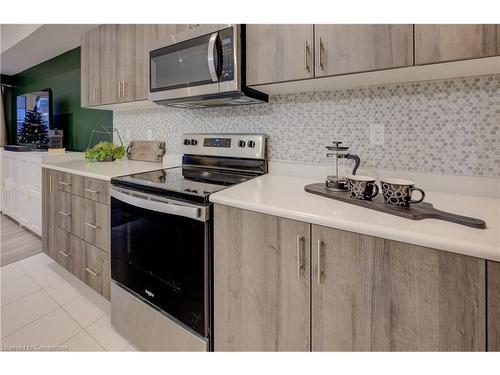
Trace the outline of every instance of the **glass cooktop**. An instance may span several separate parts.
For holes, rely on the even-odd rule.
[[[188,195],[202,197],[208,197],[210,194],[228,187],[235,184],[243,182],[255,177],[255,174],[241,172],[227,171],[219,169],[213,169],[202,167],[186,166],[159,170],[148,172],[113,178],[112,183],[116,185],[123,185],[137,189],[144,189],[148,190],[153,189],[158,192],[171,192]]]

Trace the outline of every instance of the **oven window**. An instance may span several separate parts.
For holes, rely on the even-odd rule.
[[[205,239],[207,223],[179,216],[161,213],[129,205],[112,197],[111,238],[112,278],[196,331],[203,335],[205,334],[206,263],[207,251],[205,247]]]
[[[186,87],[209,83],[213,82],[209,71],[208,54],[208,47],[211,34],[206,35],[192,39],[159,49],[151,52],[150,59],[150,85],[151,91],[157,91],[163,89]]]

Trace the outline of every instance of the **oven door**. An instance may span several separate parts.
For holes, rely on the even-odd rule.
[[[111,269],[112,279],[138,295],[179,322],[203,337],[208,337],[209,305],[209,231],[208,208],[160,198],[124,189],[111,188]]]
[[[218,32],[214,32],[181,41],[167,46],[150,51],[150,86],[149,99],[153,101],[165,100],[204,95],[215,94],[220,91],[219,81],[222,67],[221,54],[222,48]]]

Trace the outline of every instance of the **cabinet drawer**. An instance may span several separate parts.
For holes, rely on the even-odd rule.
[[[56,222],[57,226],[109,253],[110,232],[109,206],[104,204],[61,191],[57,195],[57,203]]]
[[[72,197],[75,202],[75,206],[81,207],[82,211],[80,216],[79,233],[81,238],[95,246],[109,253],[110,233],[110,219],[109,206],[104,204],[87,199],[74,196]]]
[[[56,207],[55,214],[56,216],[55,221],[57,226],[67,231],[67,232],[74,233],[77,225],[78,215],[76,208],[73,204],[71,194],[63,191],[58,191],[56,195]]]
[[[72,174],[63,172],[57,172],[56,177],[56,185],[58,190],[62,191],[83,196],[83,191],[84,181],[82,176]]]
[[[85,177],[84,180],[84,185],[83,196],[88,199],[99,202],[109,205],[110,204],[109,189],[109,182],[91,178]]]
[[[82,280],[88,285],[106,298],[110,300],[110,286],[111,278],[110,255],[107,253],[88,243],[85,243],[85,255],[83,263],[83,270],[84,274]]]
[[[56,230],[56,244],[57,262],[78,278],[83,280],[84,277],[83,272],[83,259],[85,255],[85,242],[73,235],[58,227]]]

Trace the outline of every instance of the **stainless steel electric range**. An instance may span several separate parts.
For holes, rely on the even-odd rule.
[[[263,134],[184,134],[181,141],[183,153],[182,166],[111,179],[111,271],[112,275],[111,316],[113,325],[142,350],[212,350],[212,293],[213,217],[209,194],[267,173],[266,143],[268,138]]]

